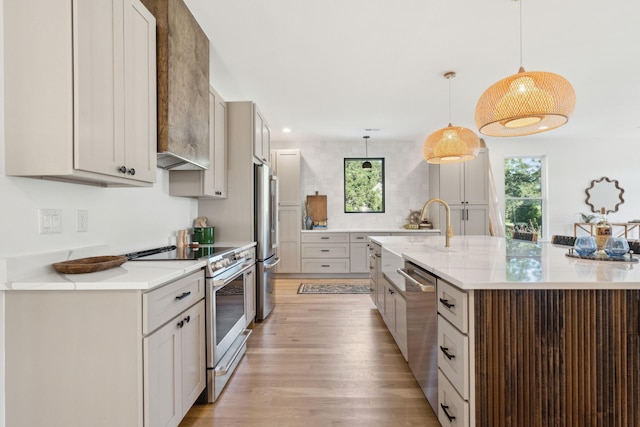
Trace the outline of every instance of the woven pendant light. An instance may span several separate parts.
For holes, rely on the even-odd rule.
[[[480,146],[480,141],[477,135],[469,129],[462,127],[452,126],[451,121],[451,79],[456,76],[455,72],[448,72],[443,75],[449,82],[449,123],[447,127],[434,132],[427,137],[423,146],[423,156],[427,163],[438,164],[445,164],[461,162],[472,160],[476,157]]]
[[[526,72],[521,65],[518,73],[499,81],[488,88],[482,95],[478,101],[475,112],[475,122],[480,133],[490,136],[523,136],[547,131],[564,125],[572,114],[575,107],[575,92],[571,84],[561,76],[550,72]],[[520,0],[520,48],[522,65],[522,0]]]

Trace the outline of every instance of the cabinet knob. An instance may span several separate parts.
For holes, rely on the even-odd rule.
[[[133,176],[133,174],[134,176],[136,172],[134,168],[132,168],[128,170],[128,173]]]
[[[184,320],[187,324],[188,323],[190,322],[190,315],[188,315],[188,316],[184,318]]]
[[[177,325],[179,328],[183,328],[184,324],[184,321],[179,321],[177,324]]]
[[[125,165],[121,166],[118,170],[122,173],[126,173],[127,170],[125,166],[123,166]]]

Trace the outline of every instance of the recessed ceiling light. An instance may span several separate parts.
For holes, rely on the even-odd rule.
[[[281,130],[285,133],[290,133],[291,131],[291,129],[290,128],[286,128],[286,127]]]

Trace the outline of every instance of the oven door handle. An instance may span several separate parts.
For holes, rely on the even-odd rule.
[[[281,258],[277,257],[279,258],[275,258],[274,262],[267,264],[265,262],[264,268],[265,270],[270,269],[274,267],[281,262]]]
[[[225,367],[215,367],[215,376],[224,376],[228,373],[247,341],[252,332],[252,329],[246,329],[241,332],[242,338],[242,342],[238,345],[236,347],[232,357],[229,360]]]
[[[221,288],[225,286],[230,283],[249,270],[253,265],[253,263],[248,263],[250,264],[244,264],[240,270],[239,270],[230,277],[224,280],[223,284],[222,284]]]

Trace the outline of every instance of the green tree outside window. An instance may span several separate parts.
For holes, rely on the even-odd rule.
[[[534,232],[541,238],[543,224],[542,215],[544,198],[542,180],[542,157],[511,157],[505,159],[504,168],[505,196],[505,216],[506,234],[509,238],[514,231]]]

